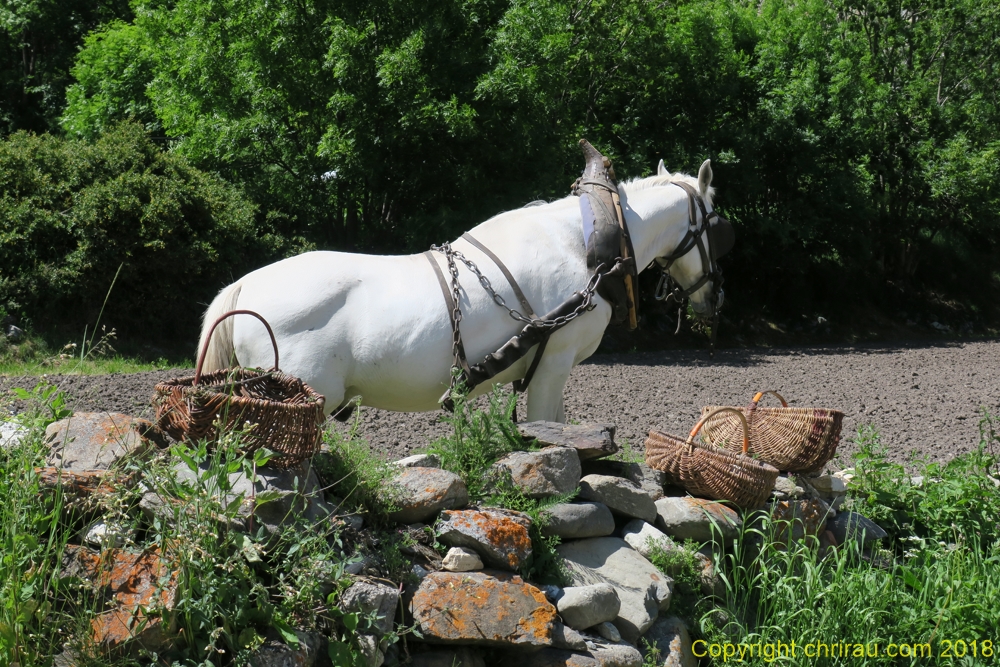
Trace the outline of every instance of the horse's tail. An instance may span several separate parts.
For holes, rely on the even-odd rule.
[[[216,327],[206,353],[202,371],[206,373],[227,368],[232,365],[235,354],[233,339],[233,318],[227,318]],[[203,321],[202,329],[196,354],[200,354],[209,332],[209,328],[215,320],[223,314],[236,308],[242,285],[237,281],[223,289],[212,302],[205,314]]]

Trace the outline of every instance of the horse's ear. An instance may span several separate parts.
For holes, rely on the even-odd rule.
[[[669,172],[665,167],[662,159],[660,159],[658,164],[657,171],[657,176],[669,176]]]
[[[703,197],[706,195],[713,179],[713,172],[712,172],[710,159],[706,159],[699,169],[698,178],[699,191]]]

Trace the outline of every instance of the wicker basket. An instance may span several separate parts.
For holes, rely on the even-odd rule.
[[[656,431],[651,431],[646,442],[646,461],[649,466],[665,472],[669,482],[681,486],[693,495],[731,502],[744,509],[755,509],[761,506],[772,493],[778,470],[770,465],[747,455],[749,444],[749,428],[743,414],[734,408],[723,407],[716,410],[701,419],[692,430],[686,440]],[[695,438],[709,418],[726,411],[736,413],[744,428],[743,447],[742,454],[738,455],[717,447],[696,442]]]
[[[748,420],[750,431],[750,451],[760,459],[769,463],[783,471],[805,473],[817,473],[836,454],[844,415],[841,411],[819,408],[791,408],[777,391],[768,390],[756,394],[748,407],[738,409]],[[739,451],[738,439],[741,426],[738,419],[729,414],[706,423],[703,432],[703,438],[709,443],[734,451]],[[758,407],[758,403],[765,394],[771,394],[781,401],[782,407]],[[716,410],[718,406],[703,407],[703,416]]]
[[[318,451],[321,424],[324,420],[325,397],[315,391],[301,380],[278,371],[278,347],[271,327],[258,313],[246,310],[234,310],[219,317],[212,325],[200,354],[194,376],[166,381],[156,385],[152,403],[156,411],[157,425],[177,440],[215,439],[216,423],[221,422],[227,430],[248,423],[254,425],[241,450],[245,455],[264,447],[277,453],[268,464],[279,468],[291,466],[309,457]],[[274,349],[274,367],[271,371],[243,368],[232,368],[201,375],[202,368],[210,339],[216,327],[225,319],[238,314],[247,314],[258,318],[266,327]]]

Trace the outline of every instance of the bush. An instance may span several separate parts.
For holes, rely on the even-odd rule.
[[[140,332],[147,341],[194,335],[203,303],[250,262],[266,254],[269,237],[260,235],[254,224],[255,209],[238,190],[213,175],[194,169],[182,157],[158,149],[139,125],[120,123],[94,143],[19,132],[0,143],[0,247],[0,303],[47,330],[70,327],[75,336],[88,324],[93,328],[113,281],[117,285],[108,300],[102,321],[125,335]]]

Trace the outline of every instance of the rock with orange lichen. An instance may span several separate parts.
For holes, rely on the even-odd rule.
[[[158,548],[137,553],[116,549],[106,550],[103,554],[84,547],[69,545],[64,553],[62,576],[86,579],[102,594],[105,609],[91,621],[92,635],[96,644],[107,650],[118,652],[141,648],[156,652],[169,642],[173,632],[170,613],[177,601],[177,575],[162,558]]]
[[[470,548],[480,554],[487,566],[516,571],[526,563],[532,552],[532,546],[529,534],[531,519],[525,513],[497,508],[474,510],[442,511],[437,528],[438,540],[445,545]]]
[[[423,467],[409,467],[404,469],[394,482],[400,492],[397,502],[399,509],[390,514],[390,519],[397,522],[408,524],[426,521],[443,509],[452,509],[464,507],[468,502],[468,491],[465,483],[458,475],[442,469]]]
[[[96,413],[82,412],[50,424],[46,430],[46,442],[50,448],[47,465],[68,470],[107,470],[118,460],[126,456],[142,455],[154,449],[154,442],[160,439],[153,424],[145,420],[114,412]]]
[[[557,621],[556,609],[539,589],[525,582],[518,576],[503,572],[489,571],[461,573],[437,572],[429,574],[422,580],[409,605],[415,624],[427,642],[535,649],[552,645],[554,628]]]
[[[494,470],[508,475],[514,486],[527,496],[533,498],[544,498],[571,493],[577,488],[581,475],[581,463],[576,449],[569,447],[550,447],[537,451],[522,451],[514,452],[495,463]]]

